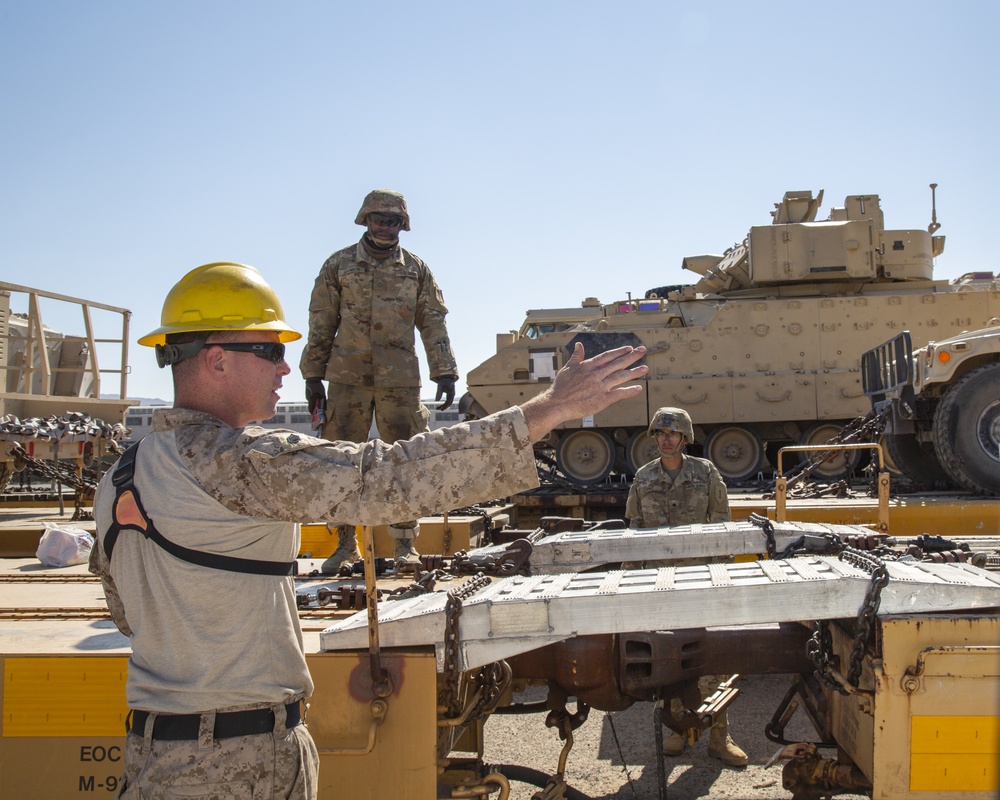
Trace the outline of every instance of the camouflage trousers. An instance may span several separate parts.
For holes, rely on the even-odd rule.
[[[211,726],[207,726],[207,735],[197,740],[157,740],[130,730],[126,739],[123,776],[117,797],[126,800],[316,800],[318,789],[319,753],[305,724],[285,729],[283,712],[274,732],[213,740]],[[150,721],[145,727],[151,733],[153,726]]]
[[[374,412],[379,439],[391,443],[428,430],[429,413],[419,400],[419,387],[378,388],[354,386],[330,382],[328,394],[328,420],[323,430],[323,438],[335,441],[340,440],[362,443],[368,441],[372,418]]]
[[[354,386],[330,382],[328,394],[328,420],[323,429],[323,438],[334,441],[342,440],[360,443],[368,441],[373,412],[380,439],[390,443],[406,439],[428,430],[429,413],[419,400],[420,388],[414,387],[375,388]],[[415,520],[394,523],[395,527],[403,529],[414,529],[417,525]]]

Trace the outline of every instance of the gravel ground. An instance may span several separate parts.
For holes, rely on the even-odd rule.
[[[762,800],[793,797],[782,786],[782,761],[769,768],[763,767],[780,747],[766,739],[763,730],[790,685],[790,676],[745,676],[739,685],[741,693],[730,708],[730,733],[750,758],[748,768],[731,769],[707,755],[708,733],[680,757],[666,758],[667,797],[673,800],[694,800],[698,798],[721,798]],[[592,710],[586,723],[574,733],[574,745],[568,756],[565,778],[569,786],[594,800],[642,800],[658,798],[657,770],[654,755],[653,704],[638,703],[627,710],[609,713]],[[544,716],[492,716],[486,725],[484,758],[487,763],[521,765],[549,774],[556,772],[562,745],[555,730],[544,727]],[[786,727],[786,738],[814,742],[818,737],[800,711]],[[539,787],[512,780],[510,800],[529,800]],[[532,689],[516,698],[524,703],[544,698],[544,689]],[[839,795],[845,799],[866,797],[862,795]],[[822,751],[827,758],[835,756],[832,750]]]

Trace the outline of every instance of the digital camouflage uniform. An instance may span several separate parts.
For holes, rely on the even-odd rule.
[[[676,526],[729,521],[731,517],[726,486],[719,470],[708,460],[683,454],[681,470],[673,479],[664,468],[659,458],[641,467],[636,474],[626,502],[626,514],[630,528],[672,527]],[[728,561],[723,557],[704,559],[648,560],[642,566],[647,568],[692,566]],[[707,675],[699,678],[698,685],[703,699],[713,692],[729,675]],[[713,726],[713,738],[724,742],[728,734],[728,713],[722,712]],[[671,709],[677,717],[683,712],[683,704],[675,697],[671,702]]]
[[[682,454],[682,467],[677,476],[672,479],[663,467],[659,458],[643,466],[637,471],[627,499],[625,514],[632,528],[663,527],[729,521],[730,513],[726,485],[717,468],[708,460]]]
[[[356,394],[372,396],[371,390],[398,389],[410,390],[416,407],[419,403],[420,374],[415,348],[415,330],[420,331],[431,379],[459,374],[445,323],[447,311],[440,288],[424,261],[398,245],[385,261],[372,258],[361,242],[330,255],[315,282],[309,306],[309,336],[299,364],[304,379],[318,378],[330,381],[330,404],[340,407],[339,391],[342,386],[366,390]],[[353,406],[343,413],[333,412],[323,438],[351,441],[366,441],[371,421],[371,407]],[[422,424],[395,438],[407,438],[426,429],[426,411]],[[376,418],[382,438],[392,442],[378,421],[379,405],[375,394]]]
[[[227,572],[181,561],[133,529],[120,531],[110,564],[104,550],[115,498],[111,469],[98,486],[94,506],[98,538],[90,566],[102,579],[113,618],[132,643],[126,690],[129,706],[155,715],[201,714],[201,734],[198,740],[171,741],[151,738],[152,722],[128,734],[121,797],[182,797],[315,798],[319,757],[305,726],[285,727],[285,706],[309,696],[314,688],[306,665],[292,577]],[[149,518],[169,541],[189,549],[257,560],[291,561],[299,550],[299,522],[387,524],[401,513],[420,517],[444,506],[456,507],[537,486],[537,470],[524,416],[516,407],[484,419],[433,432],[405,444],[329,442],[290,431],[274,431],[255,426],[235,430],[207,413],[178,408],[156,411],[152,431],[138,446],[133,485]],[[213,739],[214,713],[273,708],[276,722],[271,734]]]
[[[420,401],[419,365],[415,350],[415,329],[420,332],[431,378],[459,375],[445,322],[447,311],[441,290],[424,261],[398,245],[390,256],[380,260],[371,256],[360,241],[329,256],[315,282],[309,306],[309,335],[299,363],[303,379],[319,378],[329,380],[329,403],[322,435],[325,439],[361,442],[368,440],[373,410],[380,438],[388,442],[398,441],[428,430],[429,413]],[[393,522],[393,535],[413,536],[417,521]]]

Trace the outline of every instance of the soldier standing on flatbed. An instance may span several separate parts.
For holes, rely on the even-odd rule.
[[[641,467],[637,472],[627,499],[625,512],[630,528],[664,527],[729,521],[731,517],[726,486],[717,468],[708,460],[688,455],[683,452],[687,444],[694,441],[693,423],[688,413],[681,408],[663,407],[655,411],[647,432],[656,440],[661,457]],[[731,738],[728,731],[728,713],[724,710],[715,720],[709,735],[709,755],[731,766],[747,766],[748,756]],[[669,756],[681,755],[687,744],[685,737],[670,729],[663,742],[664,753]],[[708,563],[705,559],[650,560],[641,565],[648,568],[664,566],[688,566]],[[727,676],[703,676],[698,683],[703,697],[710,695]],[[671,704],[675,715],[683,709],[676,697]]]
[[[138,341],[155,348],[159,365],[172,367],[174,407],[155,411],[152,432],[128,450],[100,481],[93,504],[98,537],[91,556],[91,571],[100,575],[112,618],[131,643],[125,696],[130,710],[119,798],[252,796],[258,800],[314,800],[318,791],[318,752],[302,717],[302,702],[313,693],[298,615],[294,576],[302,522],[386,524],[400,514],[416,517],[436,509],[444,498],[460,506],[538,486],[533,444],[560,423],[597,413],[616,401],[642,392],[641,385],[621,386],[646,374],[646,366],[632,367],[646,349],[625,347],[585,360],[582,345],[543,394],[487,418],[432,432],[403,443],[331,441],[250,424],[273,416],[284,377],[292,371],[284,358],[285,344],[301,336],[285,322],[280,300],[254,268],[232,263],[214,263],[192,270],[173,287],[164,303],[160,327]]]
[[[315,281],[309,307],[309,336],[300,361],[300,371],[306,383],[306,397],[311,413],[327,396],[323,381],[329,381],[328,418],[320,435],[330,440],[364,442],[368,439],[373,411],[380,438],[390,443],[427,431],[429,414],[420,401],[420,372],[414,345],[414,329],[420,331],[431,379],[438,385],[435,401],[442,400],[441,411],[453,403],[458,370],[445,323],[447,311],[441,291],[426,263],[399,245],[399,232],[411,230],[405,197],[394,191],[376,189],[367,195],[354,221],[368,229],[359,242],[329,256]],[[322,573],[333,574],[346,570],[360,558],[353,525],[343,525],[337,530],[338,548],[321,566]],[[389,533],[394,540],[397,565],[414,564],[418,557],[414,543],[420,531],[416,519],[390,524]]]

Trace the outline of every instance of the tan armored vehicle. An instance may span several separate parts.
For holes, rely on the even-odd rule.
[[[908,330],[862,355],[864,388],[875,410],[887,413],[884,441],[891,466],[918,484],[949,481],[972,491],[1000,495],[1000,319],[994,319],[991,327],[960,334],[914,350]]]
[[[603,305],[591,297],[580,308],[530,311],[519,331],[498,335],[497,354],[470,372],[461,408],[475,418],[521,402],[543,389],[579,340],[590,355],[624,344],[646,345],[649,370],[643,393],[594,417],[554,432],[542,446],[552,449],[562,473],[581,484],[602,481],[613,472],[626,475],[656,456],[655,445],[645,434],[650,414],[661,405],[686,407],[696,423],[696,442],[731,484],[756,479],[771,452],[787,444],[815,445],[827,441],[847,422],[870,411],[861,381],[860,354],[906,329],[915,347],[985,325],[1000,312],[1000,282],[992,272],[971,273],[950,281],[933,281],[933,259],[945,249],[934,209],[928,229],[886,229],[878,195],[851,195],[823,221],[816,221],[823,191],[815,198],[811,192],[788,192],[774,208],[771,224],[752,227],[744,241],[723,254],[686,257],[681,266],[701,276],[696,284],[652,289],[640,300],[630,299]],[[813,475],[824,480],[839,477],[856,465],[858,450],[825,463]]]

